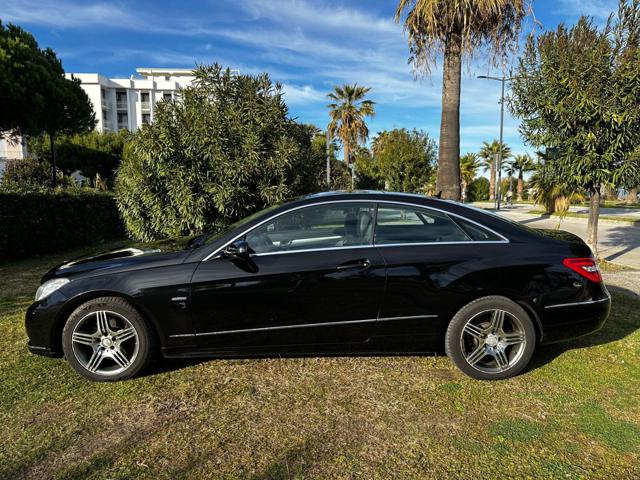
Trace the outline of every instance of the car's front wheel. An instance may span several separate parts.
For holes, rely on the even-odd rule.
[[[63,329],[62,342],[66,359],[73,368],[84,377],[96,381],[113,381],[132,377],[147,366],[152,356],[154,343],[152,333],[146,322],[134,307],[125,300],[117,297],[103,297],[91,300],[81,305],[70,315]]]
[[[503,379],[516,375],[524,369],[532,357],[536,343],[536,332],[532,321],[522,307],[507,298],[499,296],[489,296],[475,300],[464,307],[455,315],[448,327],[445,338],[446,353],[463,372],[473,378],[486,380]]]

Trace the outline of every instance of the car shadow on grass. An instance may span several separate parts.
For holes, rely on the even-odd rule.
[[[596,332],[576,339],[554,344],[538,346],[534,355],[525,372],[531,371],[544,366],[567,351],[592,347],[611,343],[626,338],[640,328],[640,317],[638,313],[640,305],[640,298],[635,292],[619,287],[610,287],[613,294],[612,308],[609,317],[602,328]]]

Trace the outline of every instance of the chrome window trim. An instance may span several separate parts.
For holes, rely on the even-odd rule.
[[[333,250],[344,249],[397,246],[471,244],[493,244],[510,243],[510,241],[503,235],[475,221],[461,215],[455,213],[429,206],[395,200],[383,200],[350,199],[346,200],[321,201],[294,207],[267,218],[253,226],[244,230],[240,233],[205,257],[202,261],[207,261],[219,254],[222,250],[235,241],[248,233],[266,223],[283,215],[300,209],[331,204],[344,203],[370,203],[379,207],[379,204],[392,204],[425,209],[460,218],[492,233],[504,240],[479,241],[437,242],[415,243],[387,244],[376,244],[374,239],[374,244],[356,246],[328,247],[313,249],[295,250],[276,252],[268,252],[256,254],[252,254],[252,256],[262,256],[279,254],[298,253],[318,251],[329,251]]]
[[[428,315],[402,316],[396,317],[389,317],[366,319],[328,322],[324,322],[307,324],[285,325],[278,326],[251,328],[245,329],[227,330],[208,332],[189,334],[182,334],[170,335],[170,338],[189,337],[195,337],[219,335],[265,331],[284,330],[286,329],[309,328],[330,326],[365,323],[369,323],[379,321],[392,321],[425,318],[436,318],[439,316],[432,313]]]
[[[590,300],[578,302],[567,303],[561,304],[557,304],[549,305],[545,306],[545,309],[549,309],[565,307],[578,306],[594,304],[610,301],[611,300],[610,296],[605,298],[596,300]]]

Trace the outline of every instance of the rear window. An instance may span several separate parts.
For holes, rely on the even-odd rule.
[[[378,208],[375,241],[376,245],[423,243],[454,242],[469,241],[473,239],[446,214],[427,209],[416,208],[407,206],[395,206],[381,204]]]
[[[500,236],[474,223],[459,217],[455,217],[455,220],[465,231],[474,241],[499,241],[503,240]]]

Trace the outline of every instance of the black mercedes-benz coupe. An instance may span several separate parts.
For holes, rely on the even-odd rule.
[[[81,375],[93,380],[119,380],[140,373],[158,350],[165,357],[231,357],[291,355],[446,353],[463,372],[477,379],[502,379],[519,373],[530,360],[537,345],[574,338],[600,329],[608,315],[611,301],[589,247],[579,238],[567,232],[528,228],[495,215],[457,203],[416,195],[381,192],[332,193],[313,195],[267,209],[238,222],[225,231],[184,240],[110,252],[65,262],[46,273],[25,318],[31,352],[51,356],[64,356]]]

